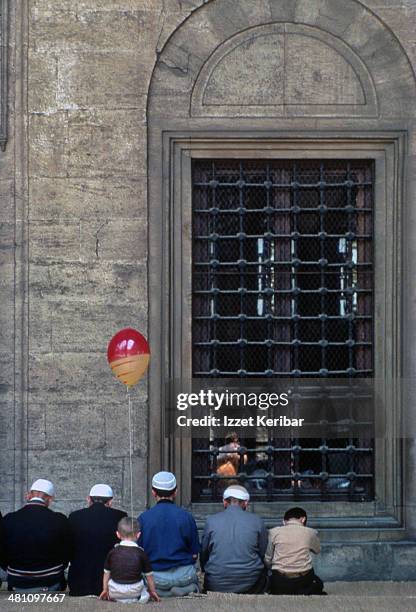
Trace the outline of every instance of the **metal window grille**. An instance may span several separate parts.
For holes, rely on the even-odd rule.
[[[371,377],[373,373],[373,162],[369,160],[193,160],[193,377],[284,377]],[[292,440],[274,439],[264,430],[254,438],[241,440],[241,447],[233,452],[237,478],[251,488],[252,496],[267,500],[304,497],[327,499],[346,497],[351,500],[373,499],[373,440],[352,438],[345,440],[300,439]],[[219,469],[224,441],[213,438],[209,441],[193,440],[193,501],[210,501],[217,498],[228,481]]]

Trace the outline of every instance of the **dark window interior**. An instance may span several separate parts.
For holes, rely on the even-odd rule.
[[[370,160],[217,160],[193,160],[193,376],[207,378],[364,378],[373,376],[373,164]],[[220,469],[227,456],[235,469],[235,478],[249,487],[253,498],[267,500],[301,498],[368,500],[373,498],[373,440],[353,438],[332,440],[314,439],[275,439],[265,430],[259,430],[255,438],[240,438],[228,454],[220,449],[226,444],[223,439],[193,440],[193,501],[211,501],[217,499],[233,474]]]

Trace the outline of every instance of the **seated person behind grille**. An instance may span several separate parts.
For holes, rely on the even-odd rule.
[[[139,542],[148,556],[154,571],[153,575],[158,593],[160,597],[175,597],[182,596],[199,591],[197,572],[195,566],[200,548],[196,523],[192,515],[175,504],[177,486],[175,476],[169,472],[162,471],[154,475],[152,482],[152,495],[156,500],[157,504],[140,515],[141,534]]]
[[[136,602],[145,603],[152,597],[156,601],[160,601],[156,591],[150,563],[148,558],[144,551],[137,545],[136,541],[140,535],[137,521],[129,517],[123,517],[118,524],[116,534],[120,542],[108,554],[104,563],[103,590],[100,595],[100,599],[107,599],[124,603],[132,603]],[[148,587],[147,591],[143,579],[145,575]]]
[[[267,545],[267,531],[261,518],[250,512],[246,512],[250,497],[248,491],[240,485],[232,485],[224,491],[223,498],[224,511],[207,518],[202,541],[201,568],[205,573],[205,590],[222,592],[259,594],[264,592],[267,581],[267,574],[263,561]]]
[[[216,472],[220,476],[231,478],[235,478],[239,472],[240,460],[241,454],[238,452],[241,448],[239,438],[237,432],[230,432],[225,439],[226,444],[220,447],[217,462],[217,468]],[[222,485],[225,489],[231,482],[223,479]],[[247,455],[243,454],[243,463],[247,464]]]
[[[264,563],[273,570],[270,583],[270,590],[271,594],[316,595],[325,594],[323,590],[323,582],[314,572],[312,564],[311,552],[319,555],[320,549],[320,542],[316,530],[306,527],[307,519],[307,514],[302,508],[294,507],[285,513],[282,527],[275,527],[269,531],[269,540]]]

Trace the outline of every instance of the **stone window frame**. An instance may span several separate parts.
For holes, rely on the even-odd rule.
[[[377,416],[375,450],[375,501],[362,503],[306,501],[302,503],[319,527],[354,528],[370,527],[377,538],[389,537],[389,530],[403,527],[403,498],[402,481],[404,455],[399,435],[402,416],[400,381],[403,346],[401,331],[402,310],[401,306],[402,222],[404,199],[404,167],[407,136],[405,131],[353,131],[286,133],[237,132],[217,131],[199,133],[185,130],[181,132],[162,132],[162,169],[160,155],[149,157],[149,335],[154,359],[150,370],[149,385],[149,475],[162,468],[174,470],[178,479],[178,502],[202,517],[218,510],[218,504],[191,503],[191,440],[187,437],[173,440],[165,438],[163,406],[166,398],[166,382],[173,378],[190,378],[191,362],[192,287],[191,283],[192,231],[192,187],[191,166],[192,158],[313,158],[374,159],[375,165],[375,377],[385,382],[380,392],[382,409]],[[279,515],[288,502],[254,502],[251,509],[266,517]],[[392,373],[388,379],[383,375],[387,372]]]

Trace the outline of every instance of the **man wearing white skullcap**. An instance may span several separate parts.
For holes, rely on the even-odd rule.
[[[160,597],[182,596],[194,592],[198,592],[198,580],[195,565],[200,549],[197,529],[195,521],[192,515],[175,504],[177,485],[175,476],[171,472],[161,471],[154,475],[152,481],[152,494],[156,501],[156,505],[139,516],[138,520],[141,528],[139,543],[146,553],[152,566],[157,591]]]
[[[111,507],[114,494],[112,488],[107,484],[100,483],[93,486],[90,490],[87,499],[88,507],[72,512],[69,516],[72,540],[72,546],[71,563],[68,576],[69,596],[75,596],[100,595],[102,588],[102,579],[104,564],[107,555],[117,542],[116,532],[118,523],[123,517],[128,516],[125,512]]]
[[[1,524],[0,546],[1,556],[1,564],[7,571],[9,590],[22,591],[29,589],[35,591],[53,591],[64,590],[66,586],[64,571],[68,563],[70,552],[70,535],[68,519],[61,513],[53,512],[49,507],[55,494],[54,485],[49,480],[39,479],[33,482],[27,495],[27,503],[19,510],[6,515]]]
[[[255,594],[264,592],[267,580],[267,575],[264,563],[264,556],[267,548],[268,534],[262,519],[256,515],[246,511],[249,503],[250,497],[248,491],[242,486],[236,484],[228,487],[223,494],[223,501],[224,511],[207,518],[202,541],[201,562],[201,568],[205,573],[205,590],[236,593],[251,593]]]

